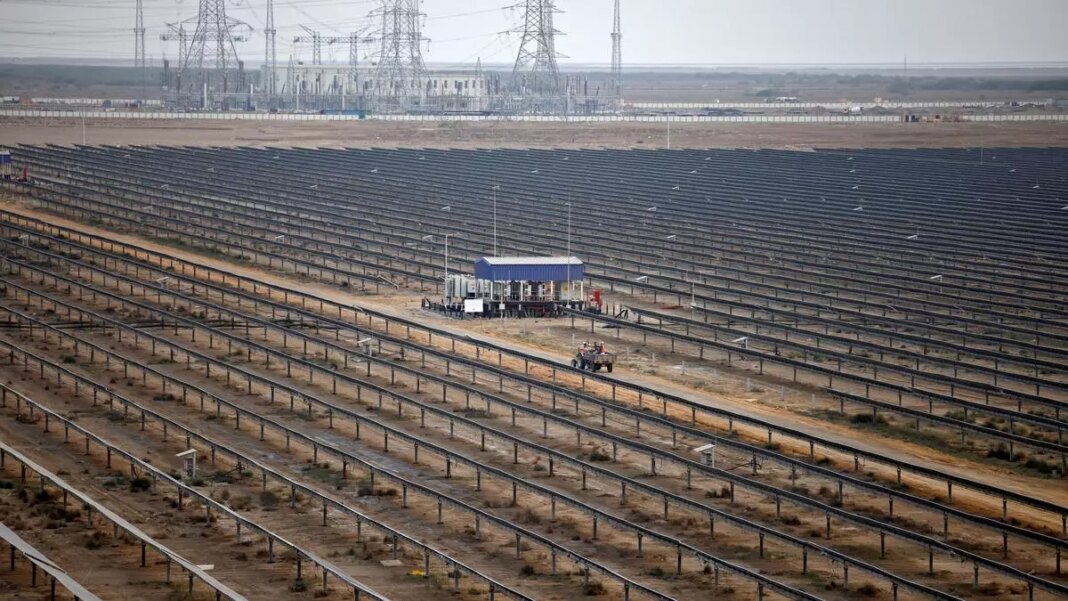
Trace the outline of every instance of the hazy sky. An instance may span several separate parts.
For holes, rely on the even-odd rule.
[[[623,0],[624,63],[778,64],[793,63],[900,63],[907,54],[910,63],[1068,62],[1068,0]],[[83,56],[93,58],[132,59],[134,0],[0,0],[0,56]],[[520,0],[424,0],[424,34],[431,39],[423,54],[428,62],[468,65],[480,56],[485,63],[513,61],[519,35],[502,33],[515,27],[521,12],[500,7]],[[280,61],[286,61],[292,51],[310,58],[310,50],[294,48],[291,41],[304,23],[328,35],[341,35],[353,30],[370,33],[376,24],[366,15],[378,4],[377,0],[275,0]],[[557,28],[565,33],[556,46],[572,62],[605,63],[609,62],[612,0],[556,0],[562,13],[556,16]],[[149,59],[178,56],[175,44],[158,41],[167,23],[195,16],[198,0],[144,0]],[[264,46],[262,32],[266,0],[229,0],[229,14],[252,25],[250,41],[239,44],[239,54],[249,62],[262,61]],[[324,59],[347,60],[346,47],[324,48]],[[374,51],[370,43],[361,50],[361,59]]]

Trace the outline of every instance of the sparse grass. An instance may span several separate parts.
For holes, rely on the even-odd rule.
[[[604,450],[600,448],[596,448],[589,455],[588,459],[592,462],[606,462],[612,459],[610,455]]]
[[[730,498],[730,486],[722,486],[718,491],[713,489],[706,490],[705,496],[709,498]]]
[[[779,519],[783,524],[788,525],[795,526],[799,526],[803,523],[799,517],[795,515],[789,514],[782,514]]]
[[[870,583],[866,583],[856,588],[856,594],[865,597],[874,597],[878,596],[881,592],[879,588],[874,585]]]
[[[654,566],[648,570],[647,570],[646,574],[653,577],[658,578],[664,578],[669,574],[660,566]]]
[[[962,410],[951,410],[944,413],[945,417],[952,419],[969,423],[974,423],[976,419],[974,414],[968,414]]]
[[[103,487],[109,489],[125,488],[129,482],[125,476],[120,474],[111,477],[103,482]]]
[[[858,425],[866,425],[870,424],[885,425],[889,422],[881,415],[873,415],[869,413],[861,413],[850,416],[850,423]]]
[[[523,524],[532,524],[536,525],[541,523],[541,518],[531,507],[525,507],[522,512],[517,521]]]
[[[270,510],[276,508],[280,501],[279,497],[271,491],[262,491],[259,495],[259,504],[265,509]]]
[[[107,540],[107,536],[99,531],[95,531],[83,538],[83,546],[87,549],[93,550],[101,548],[104,546]]]
[[[602,596],[607,594],[607,590],[603,583],[596,581],[592,581],[585,584],[583,588],[583,594],[586,596]]]
[[[1033,457],[1028,457],[1024,463],[1024,467],[1046,475],[1052,475],[1060,472],[1060,465],[1054,462],[1047,461]]]

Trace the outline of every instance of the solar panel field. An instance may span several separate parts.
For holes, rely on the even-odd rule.
[[[1068,547],[1068,262],[1068,152],[1054,148],[741,150],[486,150],[22,146],[14,152],[34,181],[3,184],[0,212],[0,451],[0,519],[100,599],[135,590],[144,598],[575,599],[1068,599],[1062,560]],[[585,263],[586,287],[602,290],[606,311],[549,319],[457,320],[421,308],[441,296],[446,273],[465,273],[496,249],[504,256],[576,255]],[[620,358],[612,374],[576,370],[569,360],[581,340],[603,340]],[[11,561],[14,587],[30,590],[38,568]]]

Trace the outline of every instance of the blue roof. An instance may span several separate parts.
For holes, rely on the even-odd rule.
[[[482,257],[475,262],[474,270],[476,279],[495,281],[535,281],[542,282],[553,281],[558,282],[583,280],[584,276],[584,264],[577,257]]]

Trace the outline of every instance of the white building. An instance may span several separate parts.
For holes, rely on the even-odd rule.
[[[277,96],[297,100],[308,109],[323,104],[334,104],[342,100],[350,108],[375,106],[375,102],[389,95],[384,88],[389,84],[376,80],[375,66],[360,66],[355,71],[347,64],[335,64],[315,65],[296,62],[277,66],[273,73],[269,66],[263,65],[261,72],[261,88],[268,89],[273,74]],[[420,98],[411,98],[407,104],[413,109],[428,108],[441,111],[479,112],[489,110],[491,80],[474,71],[430,72]]]

